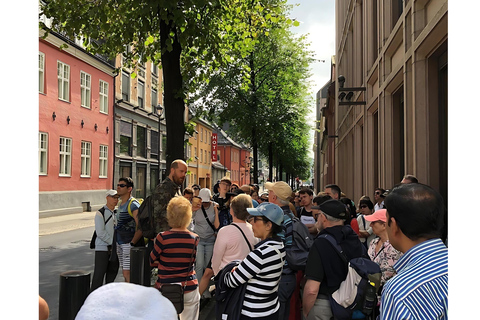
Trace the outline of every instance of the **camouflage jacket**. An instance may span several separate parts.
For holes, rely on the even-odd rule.
[[[154,207],[153,212],[155,231],[157,233],[169,230],[170,228],[168,224],[166,216],[166,212],[167,206],[171,198],[178,196],[181,196],[180,186],[176,185],[168,176],[166,179],[156,186],[153,196],[153,205]]]

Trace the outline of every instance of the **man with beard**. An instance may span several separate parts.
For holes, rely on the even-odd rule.
[[[156,187],[153,196],[153,204],[154,208],[153,212],[155,231],[157,233],[171,229],[169,228],[166,216],[166,208],[171,198],[178,196],[182,196],[181,187],[185,179],[188,168],[186,163],[182,159],[177,159],[171,163],[170,169],[170,173],[165,180],[164,180]]]

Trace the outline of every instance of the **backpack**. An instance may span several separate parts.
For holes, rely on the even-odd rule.
[[[133,217],[133,214],[130,207],[132,202],[135,200],[141,205],[144,201],[144,199],[142,198],[136,198],[132,197],[129,202],[127,208],[127,210],[130,216]]]
[[[348,265],[348,272],[345,280],[341,283],[339,288],[329,297],[332,311],[334,318],[340,320],[364,318],[370,316],[374,317],[372,314],[377,304],[377,292],[380,286],[381,270],[378,264],[365,257],[353,258],[349,262],[341,247],[336,241],[334,237],[328,234],[323,234],[318,237],[326,238]]]
[[[90,243],[90,249],[95,249],[95,241],[97,237],[96,230],[94,230]],[[104,212],[105,214],[105,208],[103,207],[98,210],[102,215],[105,225],[111,219],[113,215],[111,215],[105,222]]]
[[[147,239],[154,239],[156,236],[153,214],[153,196],[148,196],[144,201],[142,198],[142,202],[138,210],[137,220],[138,218],[138,227],[142,232],[143,237]]]
[[[307,260],[310,249],[313,243],[313,239],[312,239],[307,227],[296,217],[291,213],[287,213],[291,219],[293,228],[292,233],[292,247],[288,250],[286,250],[286,257],[287,263],[289,268],[293,270],[305,270]]]

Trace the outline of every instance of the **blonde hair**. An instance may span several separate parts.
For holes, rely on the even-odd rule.
[[[248,211],[245,209],[249,208],[253,208],[252,199],[249,195],[245,194],[241,194],[236,196],[231,200],[230,206],[236,218],[240,220],[244,220],[245,221],[249,215]]]
[[[190,224],[192,217],[192,206],[189,200],[184,197],[173,197],[169,202],[167,208],[167,219],[168,223],[171,228],[186,228]]]

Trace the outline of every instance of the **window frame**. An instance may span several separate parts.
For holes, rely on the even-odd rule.
[[[138,80],[137,85],[137,101],[138,105],[141,109],[145,109],[145,82],[141,80]],[[139,88],[142,87],[142,89]],[[141,100],[141,104],[140,102]],[[140,94],[141,93],[143,94]]]
[[[122,71],[122,78],[121,89],[122,99],[127,102],[131,101],[130,100],[131,88],[130,74],[128,72],[124,71]],[[126,94],[124,91],[124,75],[128,80],[128,91]]]
[[[59,153],[60,157],[59,170],[59,176],[64,177],[71,177],[71,173],[72,151],[72,139],[70,138],[64,137],[60,137]],[[62,164],[63,164],[65,171],[66,172],[62,172]],[[65,146],[66,147],[62,148],[62,145]],[[62,144],[62,140],[65,142]],[[63,157],[63,162],[62,160]]]
[[[58,99],[66,102],[70,102],[70,93],[69,95],[70,87],[70,65],[66,64],[59,60],[57,60],[57,81],[58,87],[57,85],[58,93]],[[66,79],[65,76],[65,70],[68,73]],[[65,90],[65,84],[67,84],[67,89],[65,93]],[[61,74],[59,74],[60,72],[59,67],[61,67]]]
[[[80,71],[80,86],[81,106],[88,109],[91,109],[91,75],[83,71]]]
[[[99,148],[99,178],[108,178],[108,146],[106,145],[100,145]]]
[[[47,175],[48,173],[48,133],[44,132],[39,132],[39,147],[38,145],[39,151],[38,149],[39,155],[38,157],[39,161],[39,175]],[[46,158],[44,162],[45,166],[44,171],[42,171],[41,162],[42,157]],[[42,147],[42,143],[45,143],[45,147],[43,149]],[[45,140],[41,138],[45,136]]]
[[[45,94],[45,55],[43,52],[39,52],[39,93]]]
[[[90,178],[91,176],[91,163],[92,147],[92,143],[87,141],[81,141],[81,164],[80,177],[85,178]]]
[[[99,80],[99,109],[100,113],[108,114],[108,97],[109,83],[103,80]],[[103,83],[104,87],[101,87]]]

